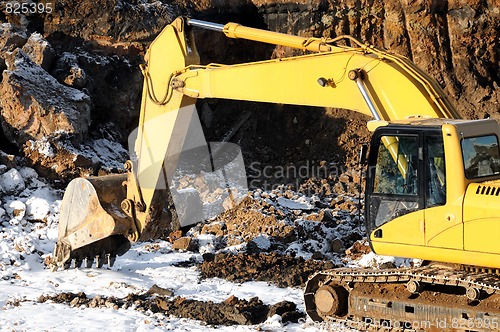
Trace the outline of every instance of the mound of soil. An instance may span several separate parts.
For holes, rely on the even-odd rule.
[[[149,292],[145,294],[130,294],[124,298],[106,297],[97,296],[89,299],[84,292],[75,293],[65,292],[51,296],[42,295],[38,300],[39,303],[50,301],[57,303],[67,304],[73,307],[105,308],[122,309],[133,308],[141,312],[163,313],[169,315],[203,321],[210,325],[250,325],[264,322],[267,318],[277,314],[281,316],[283,322],[296,322],[305,315],[297,311],[296,306],[293,302],[284,301],[268,306],[255,296],[249,300],[239,299],[233,296],[221,303],[208,302],[187,299],[180,297],[170,298],[152,295]]]
[[[306,260],[301,257],[282,256],[273,252],[269,254],[251,254],[241,253],[236,255],[228,254],[206,254],[203,256],[204,260],[200,267],[202,277],[207,278],[217,277],[232,281],[242,282],[255,280],[258,281],[269,281],[280,287],[294,287],[303,286],[311,274],[318,271],[335,268],[335,265],[330,261],[324,261]]]

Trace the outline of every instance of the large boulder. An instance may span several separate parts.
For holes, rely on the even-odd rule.
[[[3,72],[3,79],[0,89],[1,120],[3,129],[6,136],[10,141],[20,147],[28,140],[36,140],[56,136],[62,133],[70,134],[78,140],[87,133],[91,120],[91,102],[90,97],[81,91],[62,85],[41,67],[32,61],[28,55],[20,49],[16,49],[6,61],[7,70]]]

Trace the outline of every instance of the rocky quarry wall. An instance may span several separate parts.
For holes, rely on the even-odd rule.
[[[180,15],[217,22],[237,21],[249,26],[305,36],[330,37],[347,34],[377,46],[406,56],[436,79],[465,118],[491,117],[499,120],[499,32],[500,0],[473,1],[349,0],[309,0],[305,1],[231,0],[181,1],[115,0],[83,1],[57,0],[51,13],[43,12],[24,15],[11,13],[5,5],[0,8],[0,69],[2,73],[0,87],[0,120],[3,133],[0,148],[8,153],[0,156],[3,163],[26,162],[45,177],[64,182],[73,177],[119,171],[128,154],[122,145],[137,122],[142,88],[142,79],[138,66],[148,45],[164,26]],[[247,165],[258,161],[257,168],[266,165],[285,165],[295,161],[311,165],[322,162],[353,160],[360,143],[368,140],[369,136],[364,124],[368,118],[348,111],[211,100],[199,102],[199,107],[209,140],[219,140],[246,111],[252,115],[234,138],[242,146]],[[293,55],[296,51],[237,40],[229,40],[213,32],[200,31],[197,35],[198,48],[204,62],[233,63]]]

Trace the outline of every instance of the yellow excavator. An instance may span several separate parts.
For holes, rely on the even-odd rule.
[[[304,297],[308,316],[317,321],[328,320],[356,327],[390,324],[389,330],[419,323],[423,330],[498,330],[500,322],[500,240],[500,168],[499,127],[495,120],[462,120],[437,83],[406,58],[361,43],[348,35],[332,39],[306,38],[251,28],[234,23],[224,25],[179,17],[164,29],[149,47],[142,68],[144,83],[140,120],[125,174],[75,179],[67,187],[61,207],[58,239],[51,264],[54,270],[70,266],[87,266],[109,264],[130,248],[130,243],[155,238],[176,227],[173,216],[178,208],[171,203],[171,180],[181,160],[196,112],[194,106],[197,98],[217,98],[350,109],[374,117],[367,125],[373,133],[368,157],[365,197],[365,217],[367,236],[373,251],[378,254],[420,259],[430,263],[419,267],[379,270],[347,268],[316,272],[307,282]],[[304,50],[306,55],[233,65],[212,64],[201,65],[192,30],[200,28],[219,31],[227,36]]]

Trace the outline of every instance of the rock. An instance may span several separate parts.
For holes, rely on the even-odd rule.
[[[22,220],[25,215],[26,211],[26,205],[21,201],[17,200],[10,202],[7,208],[7,212],[14,218],[18,220]]]
[[[62,135],[47,139],[35,140],[29,140],[23,145],[22,150],[24,155],[29,161],[29,166],[35,169],[40,176],[51,179],[64,182],[78,176],[91,176],[101,174],[119,173],[123,168],[123,164],[128,158],[128,153],[120,144],[107,140],[101,139],[99,140],[87,139],[85,143],[79,144],[77,148],[69,135]]]
[[[56,136],[66,132],[79,140],[86,135],[91,121],[90,113],[91,109],[91,102],[89,96],[78,90],[63,86],[38,65],[33,62],[22,50],[17,49],[7,61],[8,70],[4,71],[2,84],[0,90],[2,96],[0,100],[1,106],[2,127],[7,138],[16,145],[21,146],[28,140],[39,139]]]
[[[223,232],[226,230],[226,226],[224,222],[212,222],[214,223],[206,224],[204,225],[201,231],[201,234],[213,234],[217,236],[222,236],[226,233]]]
[[[57,78],[59,82],[75,88],[82,88],[86,85],[87,81],[87,76],[84,70],[80,66],[76,55],[68,52],[64,52],[60,58],[56,62],[54,70],[52,71],[52,75]]]
[[[5,57],[7,52],[11,52],[25,44],[28,39],[25,31],[21,28],[16,26],[9,23],[2,23],[0,26],[0,68],[1,70],[5,69]]]
[[[8,154],[0,150],[0,164],[4,165],[9,168],[13,168],[17,167],[17,163],[16,158],[14,155],[10,154]],[[1,169],[0,168],[0,173],[3,173]]]
[[[21,193],[25,188],[25,183],[21,173],[14,168],[13,168],[1,175],[0,176],[0,185],[4,193],[8,195],[17,195]]]
[[[189,237],[183,237],[174,241],[172,248],[176,250],[195,251],[197,248],[196,241]]]
[[[237,304],[239,301],[239,300],[236,296],[232,295],[230,297],[226,299],[223,303],[227,305],[233,306]]]
[[[205,253],[202,255],[203,261],[207,262],[211,262],[214,261],[215,257],[216,256],[212,253]],[[1,218],[1,214],[0,216]]]
[[[156,294],[162,296],[173,296],[174,294],[174,292],[168,289],[157,286],[159,285],[154,284],[147,292],[147,294],[151,295]]]
[[[340,254],[344,252],[344,246],[343,242],[339,239],[334,239],[334,240],[330,242],[330,248],[332,252],[338,253]]]
[[[22,48],[22,49],[30,58],[33,62],[41,66],[44,70],[48,71],[52,64],[55,56],[55,52],[54,50],[47,40],[42,37],[39,33],[33,33],[29,38]]]
[[[353,259],[359,258],[363,255],[371,252],[371,248],[368,242],[363,240],[359,240],[354,243],[351,248],[347,249],[345,252],[347,256]]]
[[[70,307],[74,307],[78,305],[80,300],[78,297],[76,297],[70,302],[69,306],[70,304]]]
[[[325,216],[325,212],[324,210],[320,210],[318,213],[314,213],[310,214],[305,217],[306,220],[317,221],[319,222],[324,220]]]
[[[304,314],[298,311],[294,302],[288,301],[282,301],[277,303],[270,306],[268,312],[267,317],[271,317],[277,314],[282,317],[282,323],[291,322],[298,322],[298,320],[304,317]]]
[[[33,168],[27,167],[24,166],[19,169],[19,172],[25,181],[25,182],[34,180],[38,178],[38,174]]]
[[[30,197],[26,202],[26,218],[31,221],[40,221],[45,222],[47,217],[50,212],[50,205],[47,200],[39,197]]]
[[[170,243],[174,243],[177,240],[182,237],[182,230],[177,230],[173,232],[171,232],[168,236],[168,240]]]

